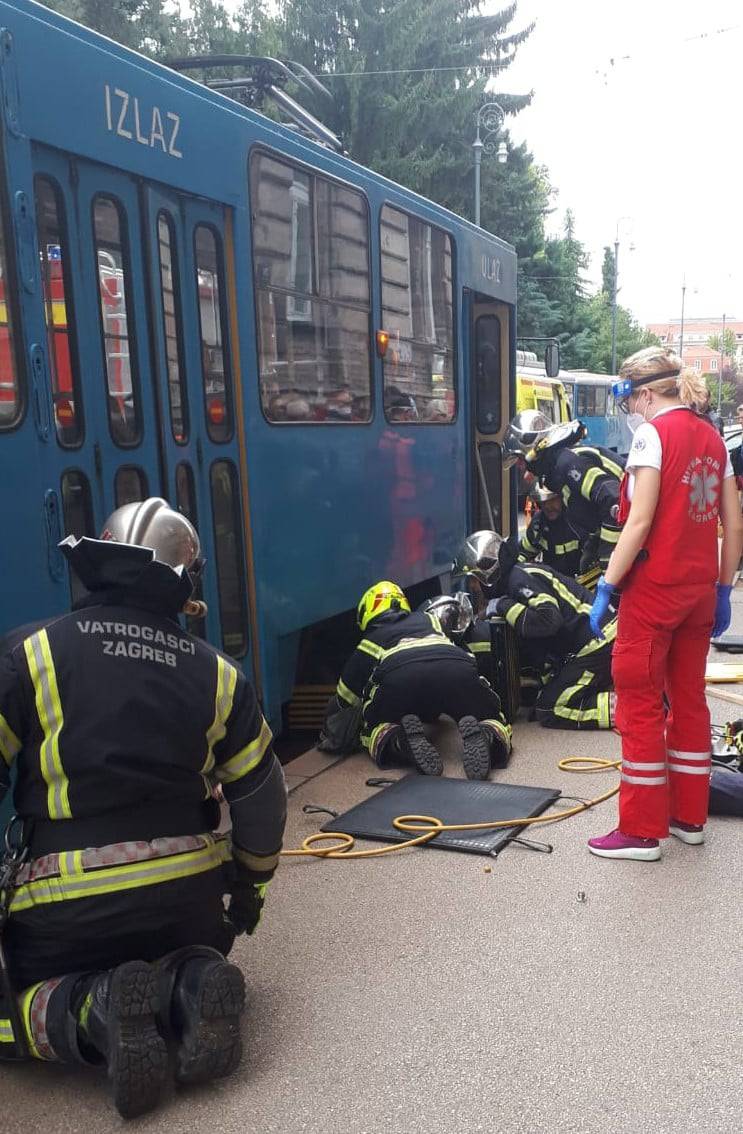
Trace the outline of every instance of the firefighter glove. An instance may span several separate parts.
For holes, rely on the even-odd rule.
[[[590,626],[595,637],[603,640],[604,636],[601,626],[614,596],[614,587],[606,581],[602,574],[597,584],[594,601],[589,616]]]
[[[501,596],[489,601],[486,610],[486,617],[503,617],[506,613],[513,601],[509,596]]]
[[[227,913],[228,918],[238,935],[244,933],[252,935],[260,923],[268,883],[261,883],[255,884],[247,883],[232,893]]]
[[[723,634],[730,626],[731,618],[731,602],[730,597],[733,586],[717,583],[717,598],[714,623],[712,634],[712,638],[716,638]]]

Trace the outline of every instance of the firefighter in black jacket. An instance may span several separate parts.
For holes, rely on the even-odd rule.
[[[241,971],[224,960],[237,932],[253,932],[260,918],[265,889],[276,868],[285,821],[286,790],[268,728],[249,683],[235,663],[180,627],[178,613],[194,610],[190,572],[198,562],[199,538],[189,522],[158,498],[120,508],[109,519],[101,540],[67,538],[60,546],[87,592],[71,613],[55,619],[14,645],[0,661],[0,781],[6,790],[10,765],[16,765],[14,842],[20,839],[25,860],[7,893],[10,914],[0,941],[9,966],[0,996],[0,1057],[106,1064],[117,1110],[127,1118],[146,1112],[157,1103],[169,1068],[166,1041],[174,1048],[175,1080],[188,1085],[231,1073],[242,1056],[239,1026],[245,993]],[[232,818],[232,844],[215,834],[220,812],[211,790],[220,783]],[[223,894],[233,895],[226,915]]]
[[[574,578],[579,572],[581,559],[580,541],[566,520],[561,493],[537,484],[531,489],[531,495],[538,508],[519,544],[519,562],[529,562],[541,558],[541,562],[561,573]]]
[[[486,779],[492,766],[505,766],[511,751],[511,732],[502,715],[499,698],[487,682],[479,678],[474,659],[449,640],[434,615],[419,611],[412,613],[404,592],[393,582],[383,581],[369,588],[361,598],[357,612],[358,625],[364,636],[344,667],[324,725],[323,747],[336,750],[348,749],[349,721],[361,729],[361,743],[380,767],[400,761],[414,765],[422,774],[441,775],[444,763],[438,751],[425,735],[423,722],[435,722],[443,713],[457,720],[462,738],[464,769],[469,779]]]
[[[535,411],[522,411],[513,418],[504,442],[504,464],[508,467],[520,458],[546,488],[562,494],[567,522],[581,543],[580,575],[586,572],[596,563],[605,567],[619,537],[620,528],[617,522],[620,483],[624,470],[624,458],[602,447],[579,444],[587,433],[580,420],[552,425],[545,416]]]
[[[575,581],[543,565],[517,563],[518,551],[514,543],[491,531],[479,531],[468,537],[452,567],[453,575],[475,580],[488,600],[486,614],[502,617],[515,629],[520,641],[522,671],[538,671],[542,685],[535,704],[537,720],[546,727],[577,729],[607,729],[612,727],[611,700],[611,652],[616,633],[616,619],[612,616],[603,628],[604,639],[593,637],[588,618],[593,599],[589,591]]]

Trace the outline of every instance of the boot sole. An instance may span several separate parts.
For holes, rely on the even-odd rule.
[[[636,848],[620,850],[603,850],[589,846],[588,848],[591,853],[599,857],[615,859],[621,859],[641,861],[657,861],[661,859],[661,848]]]
[[[206,973],[199,992],[198,1013],[185,1025],[177,1053],[175,1076],[177,1082],[182,1085],[199,1084],[230,1075],[238,1066],[242,1057],[242,1040],[240,1030],[240,1019],[245,1006],[245,985],[241,971],[235,966],[226,962],[216,965]]]
[[[111,1083],[114,1103],[120,1115],[125,1118],[135,1118],[153,1109],[159,1101],[168,1073],[168,1057],[165,1043],[158,1031],[156,1021],[158,1001],[155,973],[148,964],[136,961],[119,966],[112,975],[109,997],[110,1043],[108,1065],[108,1075]]]
[[[479,722],[473,717],[463,717],[458,726],[463,745],[463,764],[466,776],[471,780],[487,780],[489,775],[491,766],[490,745]]]
[[[401,739],[402,744],[417,770],[423,775],[440,776],[443,772],[443,760],[439,752],[426,737],[420,719],[413,715],[408,715],[403,717],[401,722],[403,735]]]
[[[671,835],[688,845],[702,845],[705,841],[705,835],[703,831],[697,832],[688,832],[671,826],[669,830]]]

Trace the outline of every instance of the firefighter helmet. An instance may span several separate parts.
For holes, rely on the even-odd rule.
[[[382,614],[390,611],[397,612],[401,611],[409,613],[411,609],[409,602],[401,588],[394,582],[382,581],[375,584],[364,593],[358,605],[357,612],[357,622],[362,631],[366,630],[370,622]]]
[[[196,565],[200,555],[200,541],[195,528],[184,515],[172,509],[163,498],[152,497],[144,501],[129,503],[115,510],[106,521],[100,539],[148,548],[154,552],[156,560],[176,569],[182,568],[188,571]]]
[[[452,575],[457,576],[473,576],[487,585],[494,585],[499,575],[499,555],[501,547],[505,542],[504,537],[494,531],[482,530],[470,534],[465,540],[452,565]]]
[[[549,430],[552,424],[545,414],[537,410],[524,410],[517,413],[510,423],[504,439],[503,448],[503,465],[507,469],[513,466],[519,458],[523,458]]]
[[[420,610],[436,617],[442,629],[448,636],[456,638],[461,636],[472,624],[474,617],[472,602],[469,595],[463,592],[459,592],[453,595],[440,595],[427,600],[421,605]]]
[[[577,444],[586,434],[586,427],[578,419],[553,425],[539,438],[525,456],[526,465],[532,471],[539,472],[544,462],[564,448],[570,448]]]
[[[550,488],[546,485],[540,483],[539,481],[535,481],[530,490],[530,494],[535,501],[540,505],[545,503],[552,499],[556,498],[561,499],[561,493]]]

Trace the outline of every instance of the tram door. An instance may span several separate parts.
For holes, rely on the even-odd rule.
[[[49,398],[56,435],[53,487],[59,494],[59,534],[95,535],[114,507],[159,494],[198,523],[206,566],[200,588],[209,610],[206,621],[191,620],[190,628],[238,659],[248,654],[248,629],[237,448],[229,368],[224,261],[224,216],[221,207],[166,194],[113,170],[38,147],[34,151],[36,229],[47,327]]]
[[[493,529],[505,535],[509,534],[512,520],[510,505],[510,477],[503,472],[501,442],[510,418],[510,338],[509,307],[475,294],[472,301],[471,371],[473,472],[472,477],[472,514],[475,529]]]

